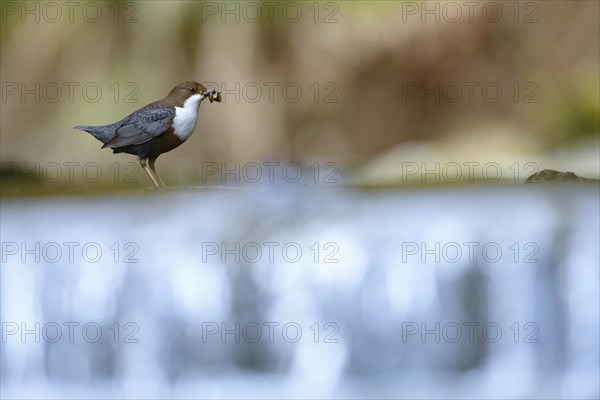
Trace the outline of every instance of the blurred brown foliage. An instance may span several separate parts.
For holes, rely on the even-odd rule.
[[[89,22],[80,14],[88,2],[78,2],[71,22],[64,7],[61,19],[50,23],[43,18],[44,2],[3,2],[1,34],[1,80],[3,84],[0,158],[4,161],[90,161],[109,162],[129,156],[99,150],[100,143],[84,133],[72,130],[75,124],[103,124],[113,122],[149,102],[162,97],[181,80],[194,80],[217,83],[225,92],[225,104],[202,105],[196,134],[182,147],[160,158],[161,171],[178,164],[165,159],[195,161],[331,160],[348,167],[363,163],[406,141],[467,140],[475,143],[473,151],[484,151],[498,131],[520,147],[539,152],[599,132],[599,3],[595,1],[500,2],[501,18],[493,21],[482,17],[481,9],[489,2],[478,2],[471,21],[465,7],[456,23],[446,3],[426,2],[429,9],[438,10],[438,15],[412,14],[415,5],[422,8],[425,3],[394,1],[295,3],[303,15],[294,23],[282,11],[287,3],[281,1],[268,16],[266,3],[253,2],[262,13],[258,19],[245,2],[142,1],[115,3],[96,2],[104,14],[97,22]],[[43,86],[52,81],[64,89],[59,101],[35,100],[33,95],[7,95],[5,83],[16,83],[32,89],[37,81]],[[97,102],[86,101],[80,89],[88,82],[98,83],[104,93]],[[487,99],[481,89],[488,84],[503,90],[498,101]],[[139,91],[133,96],[138,103],[124,103],[127,82],[134,82]],[[35,11],[36,3],[40,8],[39,23],[33,15],[20,15],[22,6]],[[64,82],[78,82],[70,102]],[[303,91],[298,101],[289,101],[298,86]],[[20,10],[6,9],[6,3],[15,3]],[[290,82],[288,100],[282,90]],[[116,84],[120,94],[109,88]],[[473,101],[467,98],[472,87]],[[262,91],[256,102],[257,87]],[[458,87],[460,98],[454,101]]]

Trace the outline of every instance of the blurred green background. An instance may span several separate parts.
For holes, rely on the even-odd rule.
[[[471,9],[462,3],[389,1],[307,2],[258,2],[131,1],[125,2],[75,2],[72,7],[59,2],[3,2],[1,31],[1,160],[3,164],[3,195],[28,193],[18,173],[54,162],[67,173],[64,163],[98,162],[103,168],[103,180],[93,188],[119,190],[124,186],[113,180],[110,167],[116,162],[122,174],[135,157],[99,149],[101,144],[86,133],[73,130],[74,124],[97,125],[115,122],[143,105],[165,96],[173,86],[184,80],[196,80],[223,91],[225,103],[202,105],[195,135],[181,147],[160,157],[156,165],[169,185],[193,185],[205,183],[201,163],[291,161],[310,166],[315,162],[335,162],[351,183],[385,185],[405,183],[398,174],[400,162],[499,162],[506,170],[517,161],[523,180],[528,172],[522,165],[533,161],[537,167],[571,171],[587,177],[598,177],[599,123],[599,5],[598,1],[474,2]],[[65,176],[56,185],[44,185],[44,177],[31,183],[42,192],[76,187],[91,188],[78,165],[71,183]],[[146,176],[138,169],[139,187],[149,186]]]

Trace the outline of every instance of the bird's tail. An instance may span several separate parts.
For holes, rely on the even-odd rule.
[[[89,133],[97,139],[103,143],[106,143],[113,139],[115,135],[114,133],[114,129],[112,125],[98,126],[80,126],[78,125],[73,128],[84,131]]]

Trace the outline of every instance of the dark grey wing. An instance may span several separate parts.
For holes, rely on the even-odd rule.
[[[171,122],[175,115],[175,109],[172,107],[166,107],[161,105],[151,104],[133,113],[121,121],[120,125],[115,132],[116,136],[110,141],[106,143],[103,147],[114,148],[132,145],[142,144],[166,132],[169,127]]]

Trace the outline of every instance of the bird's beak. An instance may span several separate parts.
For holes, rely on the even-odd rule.
[[[209,89],[202,93],[201,94],[201,99],[203,99],[208,98],[208,99],[211,103],[215,101],[217,102],[221,102],[222,100],[221,92],[216,91],[211,89]]]

